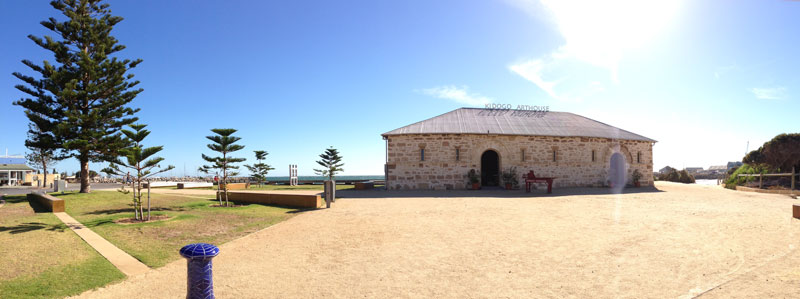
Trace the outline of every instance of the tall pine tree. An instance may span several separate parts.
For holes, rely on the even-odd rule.
[[[45,60],[40,66],[26,59],[21,62],[40,75],[35,77],[16,72],[12,74],[26,84],[15,87],[29,96],[13,103],[25,108],[29,120],[52,137],[50,147],[58,147],[61,153],[60,158],[76,157],[80,163],[80,193],[90,193],[89,176],[89,163],[115,159],[127,144],[120,133],[122,127],[138,120],[133,116],[138,110],[126,106],[143,90],[134,88],[140,81],[132,81],[133,75],[126,73],[140,63],[142,59],[130,60],[119,60],[111,55],[126,48],[111,35],[112,28],[124,19],[117,16],[112,16],[107,4],[100,0],[57,0],[51,2],[51,6],[60,11],[67,19],[62,21],[51,18],[41,22],[44,27],[54,32],[56,37],[47,36],[39,37],[29,34],[28,38],[41,47],[53,53],[56,64]]]

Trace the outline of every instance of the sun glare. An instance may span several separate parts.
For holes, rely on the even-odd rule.
[[[570,55],[598,66],[614,69],[625,50],[641,46],[663,29],[673,21],[681,5],[681,1],[637,0],[584,1],[570,1],[542,0],[543,4],[551,11],[566,42],[560,55]]]

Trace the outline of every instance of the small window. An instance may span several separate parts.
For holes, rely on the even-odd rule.
[[[556,150],[553,150],[553,162],[556,162],[557,160],[557,155]]]
[[[456,148],[456,161],[459,161],[460,159],[460,149],[458,148]]]
[[[524,162],[525,160],[525,149],[521,149],[521,161]]]
[[[594,150],[592,150],[591,155],[591,161],[594,162],[596,161],[596,151]]]
[[[425,155],[424,148],[420,149],[420,161],[425,161]]]
[[[641,152],[637,152],[637,163],[641,163]]]

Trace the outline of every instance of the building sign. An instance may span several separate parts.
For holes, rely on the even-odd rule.
[[[520,105],[516,105],[516,109],[512,104],[502,104],[490,103],[485,105],[485,109],[502,110],[515,110],[522,111],[545,112],[549,112],[549,106],[542,106]]]
[[[527,117],[544,117],[547,112],[549,112],[549,106],[520,105],[515,106],[511,104],[501,104],[492,103],[488,104],[485,104],[485,109],[490,109],[486,115],[490,115],[509,114],[510,116]]]

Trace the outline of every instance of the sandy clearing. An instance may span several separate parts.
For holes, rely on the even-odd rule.
[[[306,212],[285,222],[221,246],[222,252],[214,261],[215,291],[219,298],[378,297],[574,297],[658,298],[669,297],[690,297],[699,294],[710,297],[794,296],[800,292],[800,256],[796,250],[800,242],[800,220],[791,219],[791,205],[796,201],[786,196],[738,192],[707,186],[658,183],[659,192],[635,193],[619,195],[596,195],[598,189],[587,189],[585,194],[521,197],[470,197],[448,198],[415,197],[415,193],[390,193],[400,198],[347,198],[338,200],[334,208]],[[86,298],[117,298],[132,294],[146,298],[185,297],[185,261],[177,261],[164,267],[105,288],[83,294]]]

